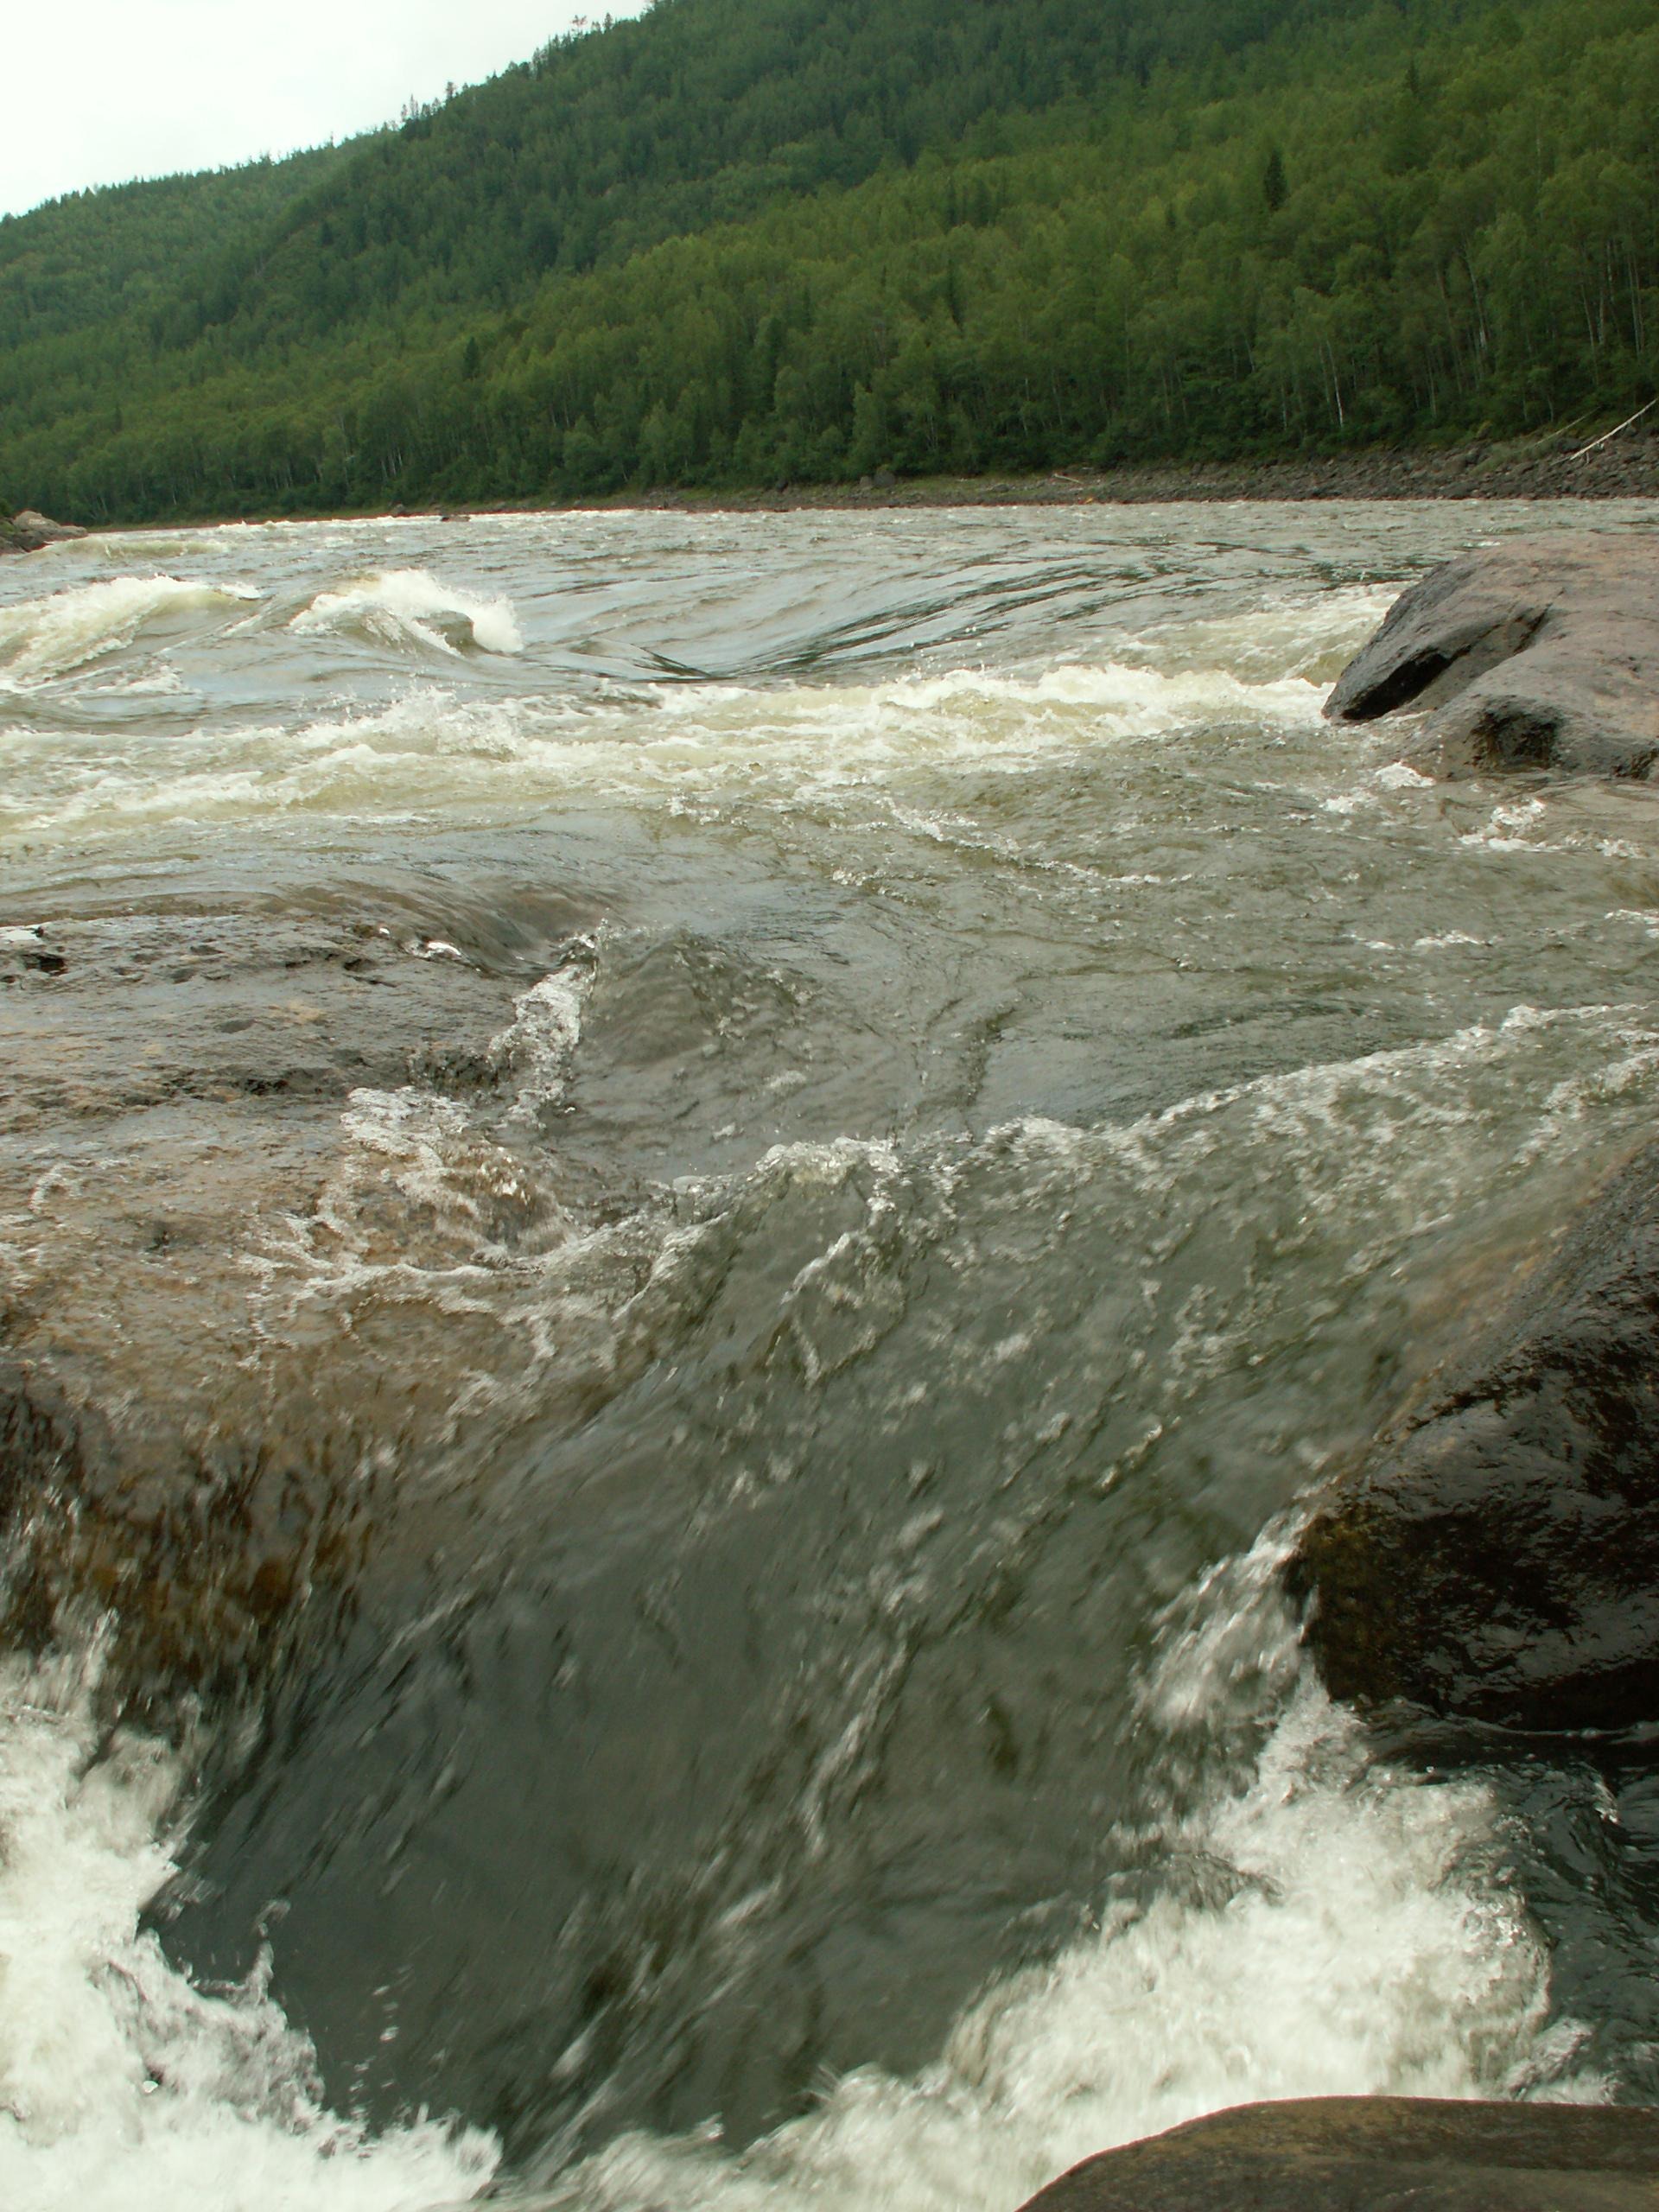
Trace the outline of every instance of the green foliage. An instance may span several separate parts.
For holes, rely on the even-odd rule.
[[[346,160],[346,149],[326,148],[274,162],[267,159],[234,169],[186,175],[67,195],[22,217],[0,218],[0,353],[6,354],[41,339],[101,324],[120,315],[159,318],[156,337],[186,294],[227,299],[243,271],[231,241],[259,229],[292,206],[306,189],[320,185]]]
[[[368,142],[278,167],[79,197],[0,228],[0,496],[91,519],[601,493],[626,487],[834,480],[887,467],[918,473],[1223,455],[1518,431],[1649,396],[1659,280],[1659,24],[1645,0],[1183,0],[1158,12],[1135,0],[661,0],[649,16],[571,41]]]

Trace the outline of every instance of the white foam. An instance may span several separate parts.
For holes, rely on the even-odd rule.
[[[63,677],[116,651],[131,645],[140,636],[188,626],[193,616],[234,609],[260,597],[251,588],[234,583],[189,581],[156,575],[149,577],[125,576],[77,587],[46,598],[0,606],[0,686],[24,689]]]
[[[1496,850],[1540,850],[1543,849],[1531,833],[1541,827],[1548,810],[1540,798],[1533,798],[1502,804],[1494,809],[1484,829],[1465,834],[1459,841],[1463,845]]]
[[[1502,1834],[1494,1800],[1474,1783],[1425,1783],[1371,1763],[1358,1726],[1306,1673],[1277,1574],[1294,1529],[1284,1522],[1241,1559],[1221,1563],[1172,1610],[1139,1699],[1141,1725],[1163,1735],[1173,1775],[1234,1775],[1122,1840],[1148,1872],[1143,1890],[1103,1898],[1094,1926],[1050,1964],[1001,1981],[960,2018],[938,2060],[909,2080],[866,2068],[835,2084],[813,2113],[737,2154],[710,2128],[682,2139],[628,2135],[526,2202],[559,2212],[1009,2212],[1058,2172],[1092,2153],[1242,2101],[1325,2094],[1604,2099],[1610,2084],[1576,2063],[1583,2031],[1571,2020],[1549,2024],[1548,1958],[1501,1864]]]
[[[1325,813],[1351,817],[1364,809],[1381,808],[1388,803],[1378,793],[1404,793],[1433,788],[1433,779],[1420,773],[1402,761],[1395,760],[1369,772],[1357,786],[1327,798],[1322,804]]]
[[[175,2212],[189,2206],[224,2212],[414,2212],[472,2201],[492,2177],[497,2152],[488,2138],[422,2121],[378,2138],[322,2107],[309,2044],[290,2029],[257,1977],[230,1994],[207,1994],[174,1968],[139,1915],[174,1870],[164,1835],[178,1777],[161,1747],[130,1738],[111,1748],[99,1745],[84,1672],[12,1662],[0,1665],[0,2200],[13,2212]]]
[[[1605,2084],[1571,2075],[1575,2030],[1547,2031],[1548,1963],[1512,1891],[1489,1870],[1496,1812],[1485,1791],[1471,1784],[1422,1784],[1367,1768],[1354,1722],[1304,1684],[1246,1783],[1152,1839],[1163,1873],[1149,1902],[1108,1901],[1095,1929],[1046,1966],[996,1986],[959,2020],[939,2061],[910,2081],[866,2069],[836,2085],[817,2111],[736,2156],[709,2134],[671,2140],[632,2134],[571,2174],[537,2203],[605,2212],[1008,2212],[1058,2172],[1089,2154],[1247,2099],[1381,2092],[1457,2098],[1535,2092],[1597,2098]]]
[[[1608,912],[1604,918],[1608,921],[1629,924],[1641,928],[1649,938],[1659,938],[1659,910],[1618,909]]]
[[[960,2018],[938,2061],[907,2080],[866,2068],[836,2083],[816,2111],[736,2156],[709,2131],[676,2139],[631,2134],[542,2190],[508,2190],[507,2202],[620,2212],[1007,2212],[1076,2158],[1244,2099],[1322,2094],[1605,2095],[1606,2083],[1574,2068],[1575,2027],[1548,2024],[1548,1961],[1497,1859],[1495,1807],[1478,1785],[1420,1783],[1369,1764],[1356,1724],[1296,1673],[1293,1630],[1270,1584],[1283,1545],[1267,1542],[1194,1593],[1141,1700],[1147,1725],[1205,1732],[1241,1681],[1281,1711],[1253,1769],[1193,1811],[1172,1814],[1133,1838],[1156,1878],[1147,1895],[1104,1898],[1095,1926],[1048,1965],[1001,1981]],[[323,2107],[309,2045],[287,2024],[259,1974],[230,1993],[206,1993],[171,1966],[139,1915],[173,1870],[166,1837],[178,1781],[169,1757],[142,1738],[99,1745],[84,1673],[10,1661],[0,1674],[0,2199],[20,2212],[167,2212],[194,2203],[224,2212],[431,2212],[474,2201],[496,2170],[496,2148],[484,2135],[423,2120],[378,2137]]]
[[[1389,2090],[1435,2095],[1602,2094],[1605,2084],[1575,2067],[1573,2024],[1549,2022],[1547,1959],[1501,1861],[1495,1806],[1477,1786],[1421,1782],[1370,1765],[1354,1726],[1300,1675],[1294,1627],[1277,1593],[1283,1530],[1208,1577],[1170,1619],[1139,1711],[1178,1787],[1132,1838],[1147,1888],[1100,1899],[1096,1923],[1051,1963],[996,1986],[961,2017],[937,2061],[909,2079],[865,2069],[831,2088],[817,2110],[739,2156],[712,2136],[626,2138],[524,2202],[630,2212],[1007,2212],[1073,2158],[1243,2098]],[[86,1773],[92,1740],[82,1703],[16,1669],[0,1672],[0,2202],[28,2212],[158,2212],[179,2203],[333,2212],[429,2212],[482,2184],[489,2146],[429,2126],[373,2139],[321,2108],[306,2050],[257,1985],[226,1999],[194,1990],[137,1926],[139,1907],[167,1875],[170,1770],[141,1745]],[[1496,1164],[1481,1100],[1545,1090],[1551,1052],[1586,1032],[1633,1116],[1652,1095],[1659,1040],[1618,1008],[1522,1009],[1439,1041],[1203,1093],[1141,1121],[1090,1130],[1026,1119],[968,1142],[916,1147],[872,1139],[775,1147],[741,1179],[685,1186],[686,1219],[638,1226],[614,1285],[574,1274],[570,1254],[504,1275],[493,1325],[526,1331],[514,1376],[539,1374],[535,1332],[558,1335],[556,1296],[594,1313],[668,1295],[676,1268],[696,1268],[738,1198],[869,1173],[872,1223],[903,1202],[905,1178],[934,1175],[955,1211],[971,1214],[983,1173],[1014,1160],[1027,1205],[1069,1205],[1065,1186],[1122,1168],[1143,1190],[1211,1178],[1220,1115],[1342,1249],[1353,1279],[1373,1275],[1417,1222],[1551,1140],[1581,1148],[1584,1085],[1548,1091],[1531,1146]],[[389,1182],[420,1207],[454,1217],[458,1253],[519,1167],[468,1128],[461,1105],[413,1089],[353,1094],[344,1123],[353,1174]],[[576,956],[523,996],[499,1046],[531,1093],[556,1097],[577,1046],[588,963]],[[1178,1406],[1205,1362],[1231,1359],[1263,1312],[1252,1304],[1174,1346],[1159,1385]],[[343,1169],[327,1225],[344,1254],[338,1287],[356,1300],[379,1267],[412,1265],[402,1232],[385,1263],[365,1242]],[[804,1265],[779,1308],[808,1343],[803,1300],[848,1239]],[[1425,1134],[1403,1158],[1391,1137],[1395,1108]],[[458,1298],[489,1287],[474,1260]]]
[[[592,957],[568,962],[514,1001],[515,1020],[490,1041],[490,1057],[496,1065],[512,1068],[520,1077],[513,1118],[523,1119],[563,1098],[582,1033],[583,1014],[594,977]],[[596,939],[583,941],[589,956],[596,950]]]
[[[773,747],[832,738],[848,777],[889,764],[910,765],[931,758],[1042,755],[1112,738],[1161,736],[1205,727],[1258,728],[1286,722],[1318,728],[1322,701],[1319,687],[1295,675],[1254,683],[1218,667],[1171,671],[1116,661],[1098,664],[1065,663],[1032,676],[966,669],[931,677],[910,676],[873,685],[798,685],[764,690],[716,684],[686,684],[660,696],[661,718],[673,727],[705,731],[716,744],[728,736]]]
[[[514,655],[524,651],[524,640],[512,604],[505,598],[486,601],[445,584],[425,570],[406,569],[369,574],[318,596],[288,625],[295,633],[355,635],[397,647],[417,646],[452,656],[469,648],[496,654]]]
[[[1217,671],[1166,675],[1141,667],[1072,664],[1027,677],[969,671],[865,686],[685,684],[644,693],[613,687],[588,693],[479,701],[425,688],[378,710],[319,721],[294,731],[271,727],[100,738],[79,755],[67,753],[60,735],[20,728],[0,734],[10,772],[0,804],[0,831],[22,837],[124,836],[141,823],[257,820],[316,814],[408,817],[411,812],[545,806],[591,797],[673,809],[836,795],[938,766],[1006,778],[1108,749],[1160,748],[1179,736],[1318,731],[1321,691],[1299,677],[1253,685]]]
[[[1137,655],[1166,670],[1217,668],[1249,683],[1296,678],[1323,686],[1330,684],[1376,629],[1402,588],[1399,583],[1332,588],[1313,595],[1290,594],[1255,607],[1194,620],[1190,615],[1134,640]]]

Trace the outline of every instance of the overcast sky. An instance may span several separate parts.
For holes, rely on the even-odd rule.
[[[3,30],[4,123],[0,125],[0,214],[20,212],[54,195],[87,186],[240,162],[347,135],[393,118],[407,99],[439,97],[448,81],[473,83],[529,54],[583,13],[635,14],[642,0],[13,0]]]

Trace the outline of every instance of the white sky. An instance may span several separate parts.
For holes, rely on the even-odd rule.
[[[448,81],[473,83],[528,56],[582,14],[636,14],[644,0],[11,0],[5,7],[0,75],[6,93],[0,130],[0,213],[16,213],[77,188],[232,163],[321,143],[393,119],[407,99],[439,97]]]

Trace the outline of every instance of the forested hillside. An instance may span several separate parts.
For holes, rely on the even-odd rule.
[[[662,0],[647,16],[569,41],[368,143],[258,172],[88,195],[0,226],[0,497],[92,519],[597,493],[631,486],[738,484],[1161,457],[1211,457],[1515,431],[1641,403],[1653,389],[1649,331],[1659,306],[1659,17],[1635,0],[1185,0],[1160,12],[1128,0]]]
[[[176,311],[185,299],[204,312],[213,298],[226,299],[245,273],[237,251],[241,241],[256,239],[309,188],[320,184],[348,158],[347,149],[331,147],[218,172],[182,175],[68,195],[21,218],[0,219],[0,353],[11,358],[29,343],[135,314]]]

